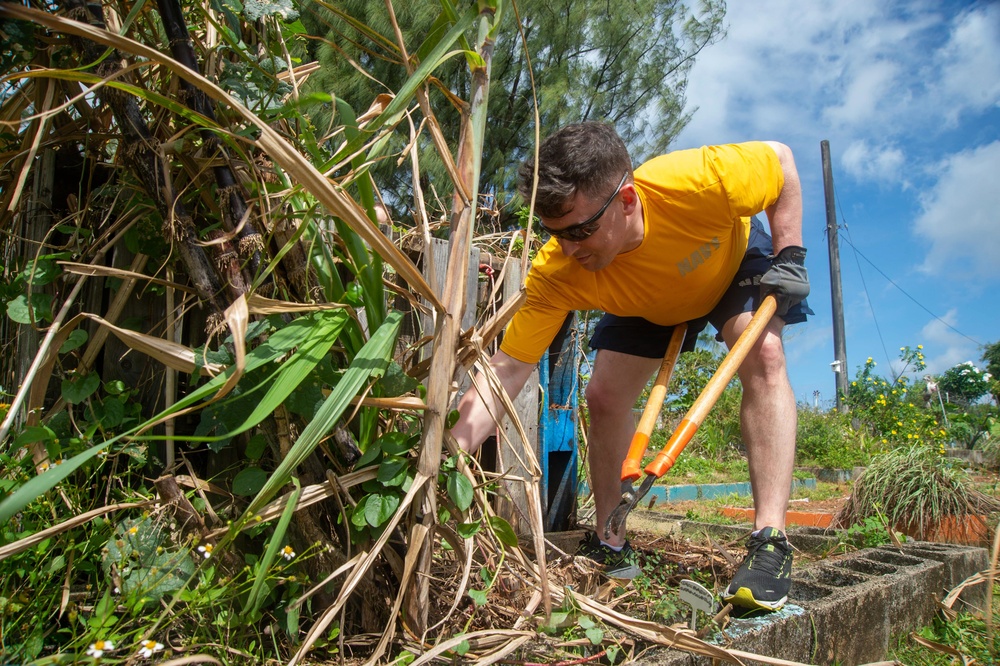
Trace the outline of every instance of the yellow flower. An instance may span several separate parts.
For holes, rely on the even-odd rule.
[[[131,535],[136,535],[138,531],[138,526],[134,525],[128,529],[128,534]]]
[[[202,553],[205,559],[207,559],[211,557],[212,552],[214,548],[213,544],[206,544],[197,547],[198,552]]]
[[[286,545],[281,551],[282,556],[288,561],[292,560],[296,555],[296,554],[290,545]]]
[[[919,344],[917,346],[918,351],[919,350],[923,349],[923,345]]]
[[[897,433],[897,431],[896,430],[892,430],[891,433],[892,435],[896,435]]]

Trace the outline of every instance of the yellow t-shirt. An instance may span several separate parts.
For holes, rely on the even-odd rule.
[[[563,254],[556,239],[550,239],[535,258],[526,280],[527,300],[509,323],[500,349],[517,360],[534,364],[541,358],[569,311],[597,309],[620,316],[639,316],[659,325],[673,325],[707,315],[722,297],[736,273],[747,249],[751,217],[775,203],[783,186],[783,172],[775,151],[761,141],[672,152],[648,161],[634,171],[635,183],[644,215],[644,238],[639,247],[616,256],[606,268],[591,273]]]

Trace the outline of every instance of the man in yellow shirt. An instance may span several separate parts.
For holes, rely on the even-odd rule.
[[[784,324],[804,321],[811,312],[803,301],[809,290],[801,238],[801,190],[791,150],[777,142],[755,142],[674,152],[648,161],[633,172],[627,150],[611,125],[584,123],[565,127],[544,141],[539,150],[536,207],[542,229],[552,236],[535,259],[526,281],[527,301],[512,320],[491,364],[509,395],[518,393],[570,310],[600,309],[606,312],[589,345],[598,351],[586,395],[590,418],[588,455],[599,530],[620,501],[620,470],[635,428],[632,406],[661,361],[674,325],[690,321],[686,349],[692,349],[698,333],[709,321],[731,347],[749,322],[764,293],[776,293],[779,317],[774,317],[738,371],[743,387],[741,425],[748,458],[757,521],[745,561],[722,597],[738,606],[774,610],[784,605],[790,585],[791,551],[783,532],[793,470],[797,410],[786,370],[781,335]],[[459,403],[461,418],[451,431],[464,451],[474,452],[495,427],[491,413],[500,413],[499,403],[478,380]],[[605,565],[610,576],[632,578],[640,571],[623,529],[603,540],[592,534],[581,550]],[[519,186],[526,201],[531,197],[535,168],[531,159],[520,168]],[[773,242],[753,215],[763,212],[767,214]]]

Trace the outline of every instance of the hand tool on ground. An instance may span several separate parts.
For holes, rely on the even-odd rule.
[[[644,436],[645,440],[641,444],[636,441],[640,436],[638,429],[622,468],[622,491],[621,500],[606,522],[604,534],[606,538],[622,528],[629,513],[650,490],[654,482],[668,471],[696,432],[766,327],[776,310],[776,299],[772,294],[764,298],[752,319],[671,436],[667,443],[650,464],[645,467],[646,477],[637,490],[632,485],[639,477],[639,463],[645,451],[652,425]],[[656,410],[650,421],[655,422],[664,398],[659,398],[660,403],[654,406],[652,392],[640,423],[642,427],[652,406]]]

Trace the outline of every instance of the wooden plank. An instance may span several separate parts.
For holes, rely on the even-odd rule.
[[[497,513],[509,521],[517,534],[527,534],[531,531],[528,519],[528,496],[525,483],[530,477],[529,471],[521,462],[525,457],[524,451],[529,448],[538,456],[539,373],[536,366],[518,396],[512,396],[516,412],[528,439],[523,442],[509,417],[504,417],[502,424],[504,437],[498,437],[498,456],[499,472],[508,476],[501,481],[499,494],[502,500],[497,503]],[[505,301],[518,293],[522,282],[519,261],[509,259],[502,291]]]

